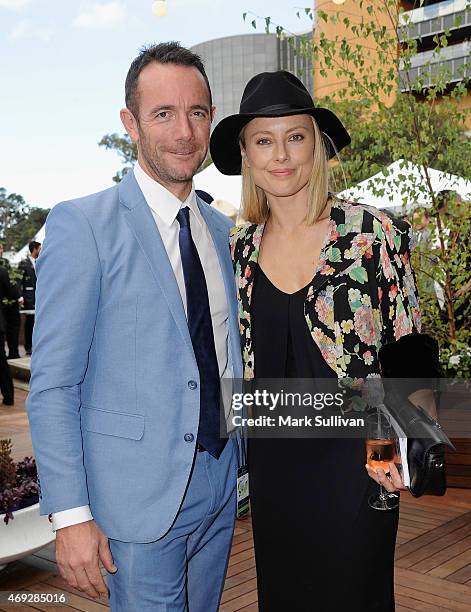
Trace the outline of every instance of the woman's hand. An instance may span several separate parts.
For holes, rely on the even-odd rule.
[[[396,466],[394,463],[389,463],[390,474],[390,478],[387,477],[383,469],[379,468],[375,469],[371,468],[367,463],[365,467],[370,477],[385,488],[388,492],[392,492],[404,490],[407,490],[403,483],[402,479]]]

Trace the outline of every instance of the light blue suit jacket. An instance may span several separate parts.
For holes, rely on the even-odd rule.
[[[45,244],[37,261],[37,295],[30,388],[27,407],[42,490],[41,515],[89,504],[96,522],[108,537],[124,541],[150,542],[167,533],[177,513],[187,485],[194,456],[199,417],[199,392],[190,381],[200,382],[180,292],[165,249],[150,210],[131,171],[119,185],[100,193],[54,206],[47,219]],[[235,379],[242,376],[235,282],[228,244],[230,221],[198,198],[198,204],[213,239],[224,280],[229,309],[229,364]]]

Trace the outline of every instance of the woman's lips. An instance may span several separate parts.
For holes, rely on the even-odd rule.
[[[292,175],[294,172],[294,170],[290,169],[279,169],[275,170],[269,171],[271,172],[269,173],[275,176],[283,177]]]

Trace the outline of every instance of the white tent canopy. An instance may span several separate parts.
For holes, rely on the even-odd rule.
[[[213,164],[212,164],[194,177],[195,188],[202,190],[208,193],[216,200],[215,205],[222,212],[229,215],[239,210],[241,198],[242,184],[241,176],[226,176],[219,172]],[[26,258],[29,252],[27,243],[21,250],[16,253],[5,253],[11,264],[16,265],[21,261]],[[42,243],[45,236],[45,224],[32,239]]]
[[[432,207],[432,202],[428,192],[426,179],[422,168],[401,159],[391,164],[387,169],[387,176],[380,172],[356,185],[339,193],[339,197],[352,200],[374,206],[380,209],[405,206],[408,211],[421,206]],[[456,192],[465,200],[471,199],[471,181],[465,179],[456,175],[446,173],[433,169],[428,169],[432,187],[435,193],[444,190],[452,190]],[[376,195],[373,191],[373,185],[376,189],[377,194],[380,189],[383,195]]]
[[[5,252],[4,255],[9,261],[12,265],[17,265],[29,255],[29,242],[16,253],[10,252]],[[42,244],[45,236],[45,224],[41,228],[32,239]]]

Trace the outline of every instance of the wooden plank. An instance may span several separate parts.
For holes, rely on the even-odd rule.
[[[396,593],[395,598],[396,604],[400,604],[408,607],[405,609],[426,612],[447,612],[448,609],[442,607],[435,604],[425,602],[405,596],[400,593]]]
[[[468,438],[454,438],[453,444],[456,448],[456,454],[453,450],[446,447],[446,456],[447,460],[452,457],[458,453],[471,453],[471,440]]]
[[[447,466],[447,479],[463,476],[467,477],[471,472],[471,465],[457,464],[453,465]]]
[[[426,544],[422,542],[418,548],[406,556],[399,558],[396,557],[396,563],[397,567],[408,568],[414,567],[423,561],[427,564],[426,560],[445,548],[460,542],[462,539],[471,534],[471,523],[461,529],[457,529],[450,533],[437,538]],[[438,530],[434,530],[434,532],[426,532],[425,536],[429,536]],[[415,542],[424,536],[419,536],[412,542]],[[427,569],[431,569],[432,566]]]
[[[231,552],[231,556],[235,555],[241,552],[251,549],[253,549],[253,541],[251,540],[246,540],[246,541],[233,545],[232,546]]]
[[[257,603],[252,603],[254,604],[251,604],[242,608],[240,608],[240,612],[259,612],[258,605]]]
[[[446,523],[435,529],[420,536],[398,548],[396,552],[396,564],[402,567],[407,567],[418,561],[422,560],[424,556],[421,551],[424,547],[438,543],[435,548],[439,549],[443,547],[440,540],[449,535],[451,539],[456,538],[451,543],[461,538],[455,533],[460,530],[464,530],[468,529],[468,533],[460,532],[462,537],[471,533],[471,511],[464,514]]]
[[[447,580],[458,583],[463,584],[468,584],[468,582],[471,582],[471,562],[469,564],[463,567],[452,574],[447,576]]]
[[[23,612],[30,612],[36,609],[30,606],[16,605],[14,606],[9,606],[8,608],[2,609],[5,612],[18,612],[16,611]],[[60,610],[60,608],[59,608],[55,610]]]
[[[5,590],[20,591],[36,583],[40,582],[49,576],[50,572],[32,567],[22,561],[16,561],[3,570],[0,579],[0,590]]]
[[[57,589],[58,592],[65,592],[68,597],[68,604],[78,610],[85,612],[103,612],[109,609],[107,604],[91,598],[84,593],[68,585],[62,578],[51,577],[42,583],[46,585],[47,589]]]
[[[225,603],[238,598],[249,593],[253,592],[257,587],[257,581],[255,577],[238,585],[224,590],[221,600],[221,603]]]
[[[430,508],[436,510],[446,510],[451,509],[467,511],[471,508],[471,490],[467,489],[460,489],[448,488],[446,495],[442,496],[427,496],[420,498],[415,498],[407,492],[401,494],[401,499],[406,500],[407,503],[413,506],[422,506],[426,505]]]
[[[467,604],[469,608],[466,612],[471,612],[471,588],[468,586],[450,582],[446,580],[432,577],[427,574],[420,574],[407,569],[397,568],[396,566],[395,577],[396,588],[399,586],[413,589],[422,593],[431,593],[456,602]]]
[[[231,567],[236,564],[240,562],[254,557],[254,553],[253,549],[249,549],[235,555],[231,556],[230,560],[229,561],[229,567]]]
[[[462,465],[471,466],[471,451],[468,453],[459,453],[461,452],[454,453],[450,453],[449,457],[447,457],[447,469],[452,465]]]
[[[448,520],[447,518],[435,519],[437,518],[431,518],[424,516],[420,516],[416,514],[406,513],[401,512],[400,517],[400,524],[403,525],[413,526],[422,528],[431,529],[439,526]]]
[[[396,594],[401,595],[408,596],[410,599],[436,606],[440,611],[440,608],[457,612],[471,612],[471,603],[455,601],[427,591],[418,591],[413,588],[411,588],[400,585],[396,589]],[[420,607],[418,608],[411,608],[414,609],[421,609]]]
[[[448,486],[460,488],[469,488],[470,482],[470,476],[460,475],[456,475],[447,477],[448,479]]]
[[[422,535],[423,533],[427,531],[427,529],[425,528],[411,527],[407,525],[401,524],[400,523],[399,528],[402,534],[407,535],[411,537],[414,537]]]
[[[225,579],[225,589],[231,588],[249,580],[256,577],[256,570],[255,566]]]
[[[253,604],[257,601],[257,591],[255,590],[238,598],[225,603],[220,606],[219,612],[236,612],[242,609],[248,605]]]
[[[245,541],[249,540],[253,541],[253,537],[251,531],[247,531],[247,532],[237,535],[233,537],[232,544],[238,544]]]
[[[226,576],[226,579],[236,575],[241,572],[256,566],[255,565],[255,559],[256,558],[252,557],[244,561],[229,566]]]
[[[463,566],[458,566],[453,569],[449,569],[449,563],[451,563],[463,553],[470,552],[471,546],[471,536],[468,536],[452,545],[445,547],[436,553],[430,556],[413,566],[414,571],[425,573],[441,578],[444,577]]]

